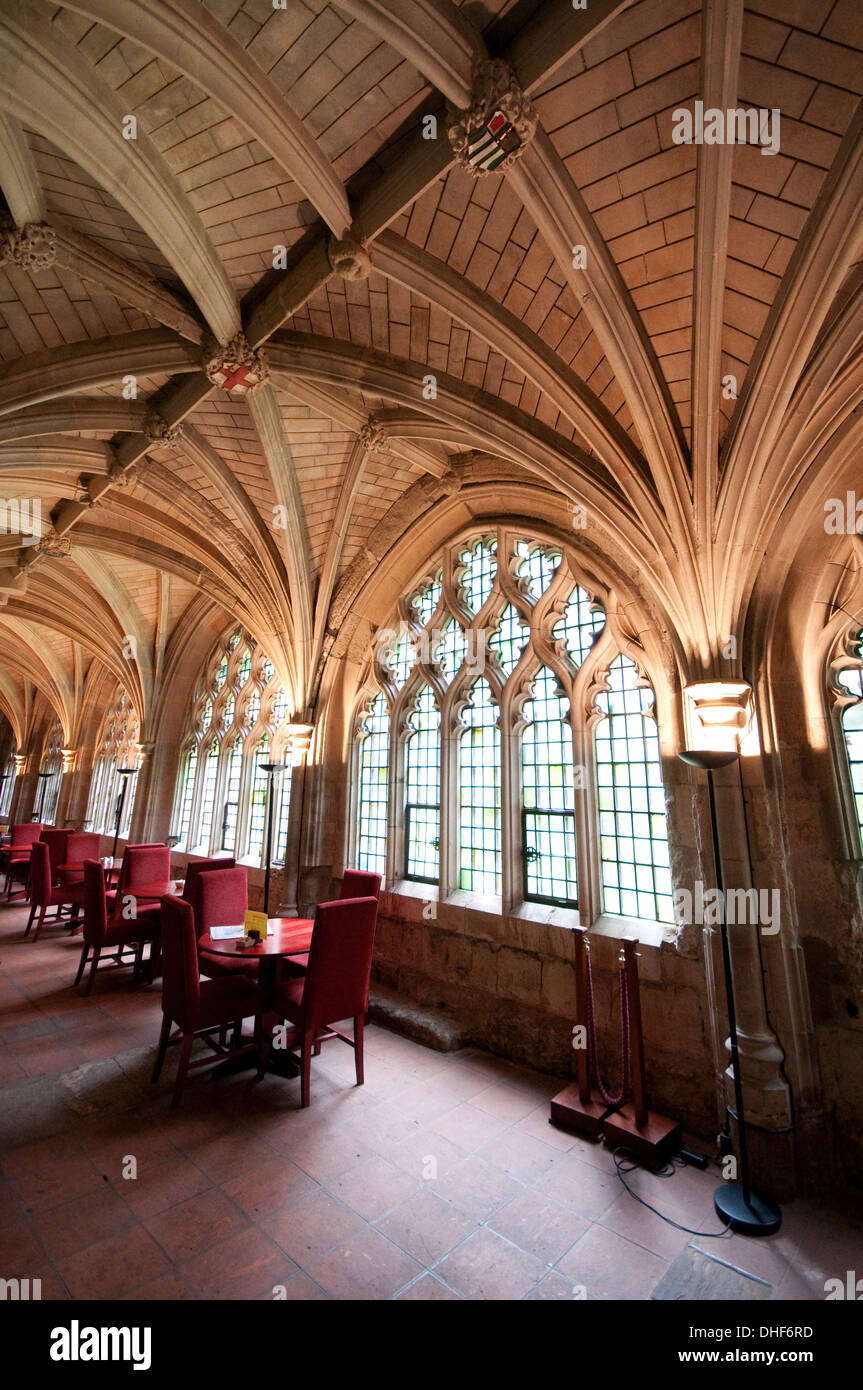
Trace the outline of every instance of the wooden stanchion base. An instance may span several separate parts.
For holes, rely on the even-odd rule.
[[[624,1147],[645,1163],[661,1167],[668,1157],[680,1148],[682,1141],[681,1124],[649,1110],[645,1124],[637,1126],[633,1104],[628,1103],[603,1121],[602,1128],[607,1142],[612,1149],[618,1146]]]
[[[604,1102],[595,1100],[591,1091],[591,1098],[586,1102],[581,1100],[578,1085],[573,1082],[550,1101],[550,1123],[574,1130],[591,1138],[597,1137],[604,1117],[609,1112],[609,1108]]]

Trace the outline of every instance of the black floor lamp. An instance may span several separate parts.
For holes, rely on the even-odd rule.
[[[272,842],[273,830],[275,778],[276,773],[285,769],[287,764],[266,763],[261,765],[261,769],[267,774],[267,809],[266,859],[264,893],[264,913],[269,919],[269,894],[272,853]]]
[[[719,841],[714,784],[714,771],[734,763],[740,756],[739,747],[680,751],[677,755],[685,764],[706,771],[714,864],[719,903],[720,930],[729,1033],[731,1069],[733,1079],[738,1139],[740,1182],[721,1183],[714,1193],[714,1204],[717,1214],[737,1231],[754,1236],[774,1234],[781,1226],[781,1211],[777,1205],[753,1192],[750,1185],[745,1116],[737,1032],[735,1000],[728,928],[726,919],[724,883]]]
[[[41,821],[44,803],[44,799],[47,779],[52,775],[50,771],[40,771],[37,775],[41,782],[39,798],[39,807],[33,819],[37,822]]]
[[[117,770],[118,775],[123,778],[122,787],[117,803],[117,810],[115,822],[115,831],[112,849],[112,862],[116,857],[117,846],[129,785],[128,779],[137,772],[137,768],[124,767]]]

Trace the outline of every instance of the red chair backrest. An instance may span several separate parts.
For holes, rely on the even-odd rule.
[[[96,832],[70,832],[66,847],[66,862],[74,864],[81,864],[87,859],[94,859],[99,857],[101,845],[101,835]]]
[[[89,860],[84,862],[84,915],[83,934],[85,942],[92,946],[102,945],[106,941],[108,928],[104,874],[99,861]]]
[[[165,881],[170,878],[170,848],[163,844],[146,844],[144,845],[127,845],[124,852],[119,885],[120,892],[131,891],[138,885]]]
[[[340,900],[349,898],[372,897],[379,901],[381,882],[381,875],[371,872],[352,869],[345,869],[343,876],[339,896]]]
[[[373,897],[355,899],[342,899],[317,906],[303,996],[304,1027],[309,1028],[365,1014],[368,1002],[369,982],[378,905]]]
[[[183,899],[192,905],[194,911],[196,899],[196,888],[199,876],[203,873],[215,870],[220,870],[235,867],[236,860],[232,857],[225,857],[198,861],[188,862],[186,868],[186,874],[183,891],[181,895]]]
[[[49,853],[50,868],[52,879],[56,879],[59,865],[66,861],[68,842],[72,832],[67,829],[46,829],[41,832],[40,840],[47,845]]]
[[[31,845],[40,838],[44,827],[43,823],[27,822],[14,824],[11,828],[10,848]]]
[[[197,945],[192,907],[181,898],[167,894],[160,901],[162,968],[163,973],[162,1002],[163,1012],[182,1028],[188,1030],[196,1026],[200,1007],[200,989]]]
[[[198,937],[215,925],[242,924],[248,904],[248,885],[246,868],[236,867],[219,870],[212,870],[200,875],[197,881],[195,901],[193,905],[196,935]]]
[[[29,887],[32,904],[40,907],[49,903],[51,892],[51,870],[49,849],[47,844],[40,840],[33,844],[30,858],[29,873]]]

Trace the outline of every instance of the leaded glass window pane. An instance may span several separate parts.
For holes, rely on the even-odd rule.
[[[387,652],[387,664],[396,685],[401,688],[406,681],[417,660],[416,646],[411,633],[403,627],[398,636]]]
[[[180,813],[179,823],[176,832],[179,836],[178,848],[185,850],[188,836],[195,777],[197,765],[197,747],[193,746],[187,755],[182,782]]]
[[[439,875],[440,795],[440,714],[431,688],[427,684],[419,694],[409,722],[413,731],[406,740],[405,755],[405,804],[406,878],[437,883]]]
[[[199,828],[198,843],[208,848],[213,820],[214,803],[219,753],[219,744],[214,741],[211,745],[205,761]]]
[[[463,629],[452,617],[446,624],[437,647],[437,662],[447,682],[452,681],[463,662],[467,648],[467,642]]]
[[[480,678],[471,687],[470,704],[461,715],[466,728],[460,739],[459,775],[459,886],[463,889],[485,894],[499,894],[501,890],[501,808],[500,785],[500,734],[496,723],[498,714],[487,682]]]
[[[412,606],[418,623],[422,626],[426,626],[433,616],[440,601],[442,590],[441,575],[439,571],[436,576],[425,584],[414,596],[412,600]]]
[[[267,775],[262,766],[271,762],[268,736],[264,735],[255,754],[252,777],[250,800],[249,831],[246,855],[260,862],[263,856],[267,806]]]
[[[236,838],[242,759],[242,742],[237,738],[231,751],[226,778],[222,826],[221,849],[225,851],[234,851],[236,844]]]
[[[461,590],[464,601],[471,612],[478,613],[490,595],[497,571],[496,542],[478,540],[461,552],[460,561],[464,567],[461,578]]]
[[[533,697],[524,707],[525,728],[521,745],[524,876],[525,898],[573,906],[577,905],[577,874],[574,808],[574,773],[571,729],[567,721],[569,702],[560,692],[552,672],[543,666],[534,680]]]
[[[530,630],[523,622],[518,612],[513,605],[508,604],[501,615],[497,626],[488,638],[488,645],[498,656],[500,663],[507,675],[511,674],[530,639]]]
[[[549,585],[562,558],[560,551],[534,545],[524,541],[519,541],[515,548],[517,556],[522,557],[516,571],[516,576],[526,582],[527,589],[533,598],[539,598]]]
[[[605,912],[670,923],[674,921],[666,810],[657,727],[649,713],[655,699],[652,690],[638,686],[638,670],[632,661],[620,654],[609,667],[609,690],[597,697],[597,706],[605,716],[594,730],[603,902]]]
[[[553,637],[564,641],[570,659],[577,668],[582,664],[605,625],[606,615],[581,586],[576,586],[568,602],[563,616],[553,628]]]
[[[387,795],[389,760],[389,714],[384,696],[381,692],[375,699],[363,722],[363,734],[359,749],[359,792],[358,801],[357,868],[386,874],[387,812]]]

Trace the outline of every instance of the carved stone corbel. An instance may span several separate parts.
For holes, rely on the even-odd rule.
[[[0,264],[10,261],[29,271],[43,270],[52,267],[56,259],[56,236],[54,230],[45,222],[33,222],[4,232],[0,247]]]
[[[327,246],[328,259],[334,272],[346,280],[355,281],[367,279],[372,271],[372,263],[365,242],[349,234],[342,238],[330,237]]]
[[[177,449],[182,446],[184,432],[181,424],[171,426],[157,410],[148,410],[143,423],[143,431],[147,437],[154,445],[159,447]]]

